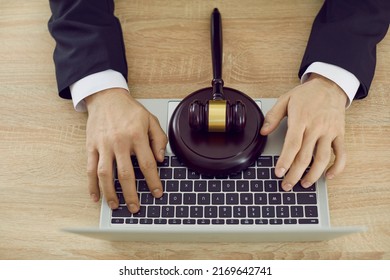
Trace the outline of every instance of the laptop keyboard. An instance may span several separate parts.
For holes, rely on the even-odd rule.
[[[112,211],[111,225],[154,225],[158,224],[181,225],[277,225],[319,224],[318,213],[316,183],[309,188],[305,189],[298,183],[292,191],[286,192],[281,188],[281,179],[276,177],[274,173],[274,167],[278,158],[277,156],[262,156],[250,167],[239,173],[228,176],[214,177],[204,176],[188,169],[174,156],[166,156],[163,163],[158,163],[158,170],[163,185],[164,195],[157,199],[152,196],[137,162],[136,158],[132,157],[132,162],[135,170],[137,190],[141,204],[139,213],[134,214],[130,213],[126,206],[119,181],[116,175],[115,188],[119,199],[120,205],[118,209]]]

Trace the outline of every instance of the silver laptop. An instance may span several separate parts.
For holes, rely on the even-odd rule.
[[[331,227],[330,223],[326,185],[324,177],[306,190],[298,184],[288,193],[281,189],[281,180],[274,175],[274,167],[281,151],[287,127],[285,119],[276,131],[269,136],[263,153],[252,166],[242,172],[223,177],[207,177],[186,168],[172,152],[168,144],[165,161],[157,167],[165,190],[162,198],[156,199],[150,194],[142,174],[138,168],[136,159],[132,158],[135,169],[137,188],[140,198],[141,208],[138,214],[132,214],[128,211],[123,198],[119,181],[115,178],[115,186],[120,202],[119,208],[112,211],[103,197],[101,209],[100,226],[96,228],[67,228],[66,231],[96,238],[114,241],[192,242],[259,242],[282,241],[316,241],[327,240],[347,234],[364,231],[365,227]],[[141,99],[140,102],[159,119],[162,128],[166,133],[170,117],[181,100],[159,99]],[[265,114],[275,103],[277,99],[257,99],[257,103]]]

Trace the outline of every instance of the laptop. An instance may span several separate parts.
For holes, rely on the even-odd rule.
[[[331,227],[330,222],[326,184],[323,176],[307,190],[297,184],[290,193],[281,190],[281,179],[274,176],[274,167],[282,148],[287,127],[285,119],[276,131],[269,135],[263,154],[249,168],[239,173],[227,176],[215,177],[204,176],[186,168],[172,152],[168,144],[164,162],[158,165],[158,169],[165,193],[162,198],[156,199],[150,194],[136,159],[132,158],[136,176],[137,190],[140,198],[141,208],[137,214],[132,214],[128,211],[123,198],[119,181],[115,179],[115,186],[120,202],[119,209],[111,210],[103,197],[101,206],[100,225],[95,228],[66,228],[65,231],[105,240],[116,241],[187,242],[269,242],[292,241],[317,241],[328,240],[348,234],[366,231],[362,226]],[[169,119],[180,100],[166,99],[141,99],[138,101],[157,117],[164,131],[168,131]],[[267,98],[255,100],[265,115],[275,103],[276,99]]]

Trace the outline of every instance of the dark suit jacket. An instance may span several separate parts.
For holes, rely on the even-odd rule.
[[[114,15],[114,0],[50,0],[52,15],[49,21],[49,30],[56,41],[54,57],[59,94],[64,98],[72,98],[68,86],[88,75],[108,69],[112,69],[122,73],[127,80],[127,65],[121,27],[119,21]],[[317,61],[328,63],[339,66],[353,73],[359,80],[361,85],[355,98],[362,98],[366,96],[374,75],[376,60],[376,46],[385,35],[389,26],[390,16],[390,0],[326,0],[313,24],[312,30],[299,72],[300,77],[310,64]]]

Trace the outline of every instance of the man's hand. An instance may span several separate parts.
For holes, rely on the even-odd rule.
[[[285,176],[282,183],[282,188],[286,191],[291,190],[296,183],[301,179],[301,185],[306,188],[311,186],[314,182],[318,180],[330,161],[332,148],[335,155],[335,160],[331,167],[326,171],[326,176],[329,180],[343,171],[346,161],[346,155],[344,147],[345,115],[345,108],[347,97],[343,90],[331,81],[317,74],[311,74],[310,78],[303,84],[296,87],[287,93],[280,97],[275,105],[266,115],[264,124],[261,130],[261,135],[267,135],[276,129],[282,119],[288,115],[288,128],[283,148],[275,169],[275,174],[279,177]],[[315,156],[309,172],[302,178],[302,175]]]
[[[126,90],[118,88],[114,88],[97,92],[85,99],[88,111],[87,132],[87,137],[86,141],[88,162],[87,163],[88,185],[90,194],[93,201],[97,202],[100,198],[99,186],[107,200],[107,202],[111,209],[116,209],[119,203],[113,184],[113,163],[116,159],[118,175],[125,201],[130,212],[135,213],[139,211],[139,202],[136,190],[135,177],[130,155],[136,155],[139,165],[153,196],[159,199],[163,194],[162,184],[158,174],[156,161],[163,161],[167,142],[167,138],[160,126],[157,118],[147,111],[144,107],[128,94]]]

